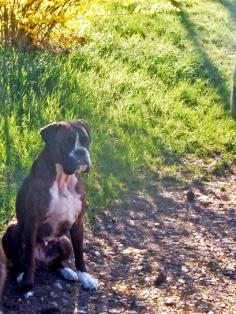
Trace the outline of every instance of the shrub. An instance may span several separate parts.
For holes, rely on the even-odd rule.
[[[84,39],[82,35],[83,31],[87,24],[89,19],[95,11],[98,13],[104,3],[105,4],[111,0],[9,0],[0,0],[0,40],[3,45],[19,46],[25,48],[53,48],[57,49],[62,48],[68,48],[79,43],[83,43]]]

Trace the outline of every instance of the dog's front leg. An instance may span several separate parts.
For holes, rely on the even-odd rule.
[[[75,259],[75,265],[77,270],[81,272],[86,272],[86,268],[84,259],[83,246],[83,235],[84,233],[83,220],[81,219],[75,223],[72,227],[71,232],[70,230],[71,236],[71,238],[74,251]]]
[[[98,287],[98,283],[97,280],[93,278],[90,274],[86,272],[86,268],[84,260],[83,247],[83,222],[81,216],[77,221],[72,227],[70,232],[71,236],[72,244],[74,252],[75,258],[75,264],[76,268],[78,271],[78,278],[79,280],[82,284],[84,288],[89,289],[95,289],[95,291]]]
[[[27,230],[25,230],[25,248],[24,253],[25,257],[24,262],[24,273],[20,274],[17,279],[17,282],[21,284],[21,289],[25,296],[27,298],[33,295],[33,290],[35,271],[35,267],[34,250],[36,242],[37,228],[36,224],[32,223],[31,222],[31,226],[27,226]]]

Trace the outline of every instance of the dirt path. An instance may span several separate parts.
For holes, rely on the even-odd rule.
[[[195,198],[194,202],[187,200],[186,191],[173,189],[171,183],[168,187],[157,189],[155,185],[144,192],[130,194],[120,203],[97,219],[95,230],[87,230],[85,245],[87,263],[91,273],[100,280],[100,288],[96,293],[83,290],[78,283],[72,283],[64,281],[55,274],[44,271],[37,274],[36,278],[35,295],[29,300],[22,299],[13,278],[9,278],[3,295],[3,302],[2,313],[35,313],[39,314],[62,313],[102,313],[158,313],[162,314],[173,313],[236,313],[236,249],[235,245],[236,235],[236,175],[232,172],[224,178],[216,178],[214,182],[192,186]]]

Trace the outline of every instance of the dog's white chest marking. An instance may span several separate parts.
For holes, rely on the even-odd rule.
[[[53,232],[53,236],[56,236],[57,231],[61,224],[66,223],[70,228],[76,220],[82,209],[82,204],[81,197],[76,190],[77,179],[75,175],[71,175],[69,176],[64,174],[62,167],[58,164],[56,164],[57,175],[55,180],[51,188],[50,187],[51,201],[49,207],[48,216],[47,214],[46,222],[49,223],[52,228]]]

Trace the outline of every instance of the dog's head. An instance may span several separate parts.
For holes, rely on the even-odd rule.
[[[41,129],[40,133],[54,161],[62,165],[65,174],[70,175],[77,171],[82,172],[89,171],[91,164],[90,156],[89,152],[90,136],[90,128],[88,124],[83,120],[76,120],[74,121],[56,122],[48,125]]]

